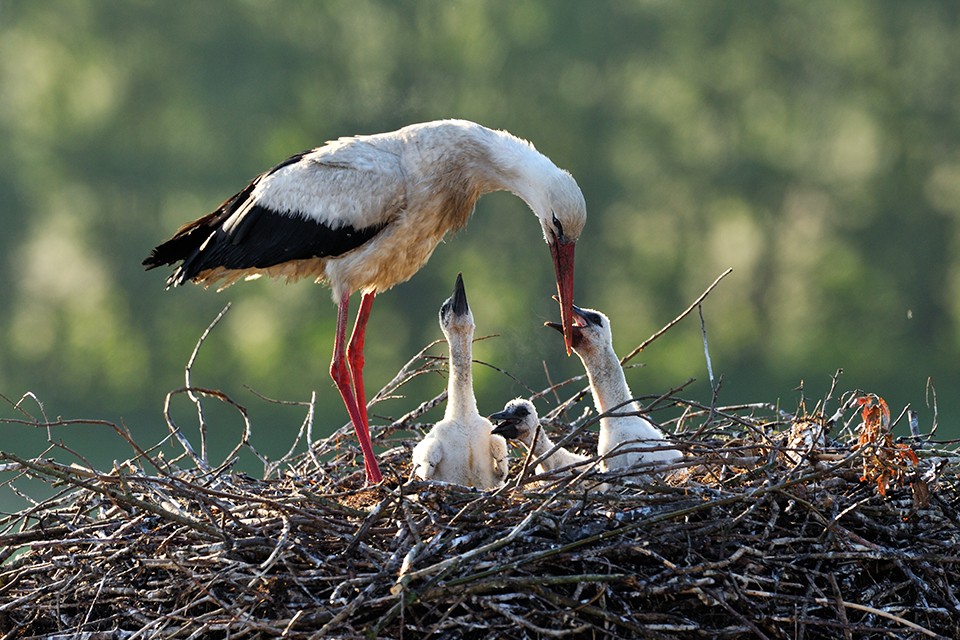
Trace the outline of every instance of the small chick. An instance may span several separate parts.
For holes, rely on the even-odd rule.
[[[435,424],[425,438],[413,450],[414,473],[418,478],[446,481],[484,490],[497,488],[503,485],[507,474],[507,447],[503,437],[491,434],[492,424],[479,414],[472,384],[472,341],[475,327],[473,317],[468,305],[462,277],[458,274],[453,295],[442,304],[439,314],[440,325],[449,345],[449,372],[447,404],[443,420]]]
[[[537,459],[554,448],[554,444],[543,429],[539,429],[539,419],[535,406],[528,400],[518,398],[508,402],[502,411],[488,416],[497,425],[492,432],[509,440],[514,439],[523,443],[528,449],[532,449],[532,458]],[[569,473],[580,474],[588,465],[590,458],[561,447],[537,465],[535,470],[538,475],[557,469],[569,467]]]
[[[608,318],[599,311],[581,308],[573,305],[573,349],[580,358],[587,372],[596,408],[601,414],[613,410],[614,414],[640,412],[640,407],[634,400],[621,365],[613,347],[611,326]],[[666,464],[682,458],[680,450],[661,448],[669,443],[664,433],[648,421],[637,415],[616,415],[601,418],[598,446],[598,453],[601,457],[600,468],[604,471],[629,467],[639,463],[653,463]],[[546,326],[562,331],[562,325],[547,322]],[[609,453],[626,449],[633,450],[608,456]]]

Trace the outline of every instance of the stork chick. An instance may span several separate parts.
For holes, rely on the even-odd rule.
[[[508,402],[502,411],[490,415],[489,419],[497,425],[492,432],[509,440],[519,440],[530,450],[534,459],[539,458],[554,448],[554,444],[543,429],[539,429],[539,417],[535,406],[528,400],[518,398]],[[561,447],[537,465],[535,470],[538,475],[557,469],[569,468],[570,472],[578,474],[584,470],[590,461],[589,457],[573,452]]]
[[[449,345],[449,372],[447,404],[443,420],[435,424],[425,438],[413,450],[414,473],[418,478],[446,481],[484,490],[497,488],[503,485],[507,474],[507,447],[503,437],[491,434],[493,424],[479,414],[472,384],[472,341],[475,327],[473,317],[468,305],[462,277],[458,274],[453,295],[442,304],[439,314],[440,325]]]
[[[601,418],[597,453],[601,456],[600,468],[604,471],[629,467],[639,463],[652,463],[667,464],[682,457],[681,451],[663,447],[669,444],[665,434],[647,420],[637,415],[620,415],[640,411],[640,407],[634,400],[621,365],[613,347],[611,326],[608,317],[596,310],[586,309],[573,305],[573,349],[580,358],[587,373],[596,409],[602,414],[612,410],[616,414]],[[562,331],[561,324],[548,322],[546,326]],[[620,454],[615,451],[631,449]]]

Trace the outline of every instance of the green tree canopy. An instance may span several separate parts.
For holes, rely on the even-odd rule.
[[[796,401],[801,380],[813,398],[825,391],[836,368],[844,368],[843,385],[875,391],[896,407],[912,402],[927,427],[933,415],[923,402],[929,376],[940,391],[943,432],[956,436],[960,345],[960,110],[960,6],[953,2],[705,2],[615,1],[598,3],[521,0],[507,3],[386,1],[132,2],[0,0],[0,329],[0,392],[13,399],[32,391],[50,416],[122,419],[148,443],[165,433],[161,408],[165,392],[182,385],[183,367],[201,332],[227,300],[235,306],[206,343],[194,370],[195,382],[235,394],[276,431],[277,450],[288,445],[301,416],[258,400],[243,385],[275,398],[306,400],[315,389],[325,429],[347,421],[327,374],[335,316],[327,291],[310,283],[245,282],[218,294],[192,286],[164,293],[162,274],[142,272],[140,260],[180,225],[211,210],[254,175],[291,154],[338,136],[389,130],[413,122],[449,117],[467,118],[523,136],[576,177],[586,196],[590,220],[578,251],[577,301],[611,316],[618,350],[623,354],[670,320],[727,266],[735,269],[703,307],[714,369],[723,376],[721,402]],[[376,389],[425,344],[440,337],[435,312],[463,271],[480,334],[500,334],[477,345],[476,357],[500,367],[536,389],[580,372],[579,361],[565,358],[558,337],[538,326],[555,316],[551,264],[534,221],[518,198],[500,193],[483,198],[468,229],[449,240],[415,279],[378,298],[368,340],[368,386]],[[699,324],[691,318],[642,354],[644,368],[629,374],[635,393],[657,393],[696,376],[691,393],[710,397]],[[476,374],[481,410],[493,411],[525,389],[506,376],[482,367]],[[444,381],[434,377],[385,410],[400,414],[444,387]],[[4,425],[3,441],[16,445],[26,434]]]

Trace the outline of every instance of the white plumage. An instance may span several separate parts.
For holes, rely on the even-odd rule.
[[[611,411],[614,415],[601,418],[598,446],[598,454],[602,457],[600,465],[603,471],[628,467],[641,463],[650,464],[654,463],[667,464],[682,457],[681,451],[670,448],[665,434],[648,421],[638,415],[621,415],[641,411],[634,399],[612,343],[612,333],[609,319],[599,311],[579,308],[573,305],[573,348],[580,358],[588,375],[595,406],[601,414]],[[557,323],[545,323],[551,327],[562,330]]]
[[[508,439],[516,439],[523,443],[531,453],[533,459],[538,459],[553,449],[555,445],[540,425],[539,417],[535,406],[528,400],[518,398],[508,402],[503,410],[489,416],[490,420],[496,424],[493,433]],[[590,457],[560,447],[537,465],[535,470],[538,475],[557,469],[568,469],[570,473],[577,474],[583,472],[589,464]]]
[[[344,138],[293,156],[259,176],[213,212],[181,228],[172,238],[155,248],[143,264],[148,268],[181,262],[167,281],[168,287],[190,282],[227,286],[241,278],[267,275],[294,280],[305,277],[329,283],[338,311],[337,330],[330,372],[341,394],[363,450],[368,482],[375,483],[381,479],[370,441],[362,373],[364,332],[374,296],[414,276],[446,234],[465,225],[481,194],[507,189],[523,199],[536,215],[553,258],[568,353],[572,318],[574,248],[586,220],[585,200],[575,180],[522,139],[463,120],[445,120],[408,126],[393,132]],[[346,337],[349,296],[358,290],[363,293],[355,325],[348,344]]]
[[[475,325],[466,298],[462,277],[458,275],[453,295],[442,306],[440,312],[440,324],[449,345],[449,375],[447,404],[443,420],[435,424],[425,438],[415,446],[413,453],[414,474],[420,478],[446,481],[485,490],[502,486],[507,474],[507,447],[503,437],[491,434],[493,424],[479,414],[472,384],[472,342]]]

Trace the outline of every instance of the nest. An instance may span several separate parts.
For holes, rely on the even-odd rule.
[[[442,393],[401,418],[373,428],[385,480],[381,486],[365,487],[362,461],[349,425],[313,443],[313,410],[309,402],[299,440],[304,450],[271,462],[255,451],[247,411],[219,392],[184,387],[169,395],[188,394],[197,402],[201,445],[196,449],[167,411],[170,438],[161,448],[142,449],[122,426],[102,422],[130,446],[130,459],[98,471],[61,446],[32,459],[0,452],[4,487],[16,489],[23,476],[40,479],[54,495],[0,521],[0,637],[57,639],[422,637],[799,638],[960,638],[960,498],[955,445],[917,436],[895,441],[888,410],[879,397],[852,391],[789,414],[767,404],[715,408],[684,399],[680,389],[643,400],[646,414],[663,423],[687,456],[669,469],[534,476],[535,460],[515,457],[507,487],[486,493],[441,483],[409,481],[411,448],[430,425],[419,421],[426,411],[444,400]],[[214,467],[205,456],[203,402],[230,403],[247,421],[245,435],[225,463]],[[596,452],[596,417],[579,390],[546,416],[546,428],[573,449]],[[409,379],[443,365],[420,354],[377,396],[390,397]],[[244,451],[264,460],[262,479],[235,471],[234,461]],[[67,424],[25,414],[3,422],[54,430]],[[560,397],[563,384],[534,395]],[[75,460],[69,464],[54,459],[68,454]]]

